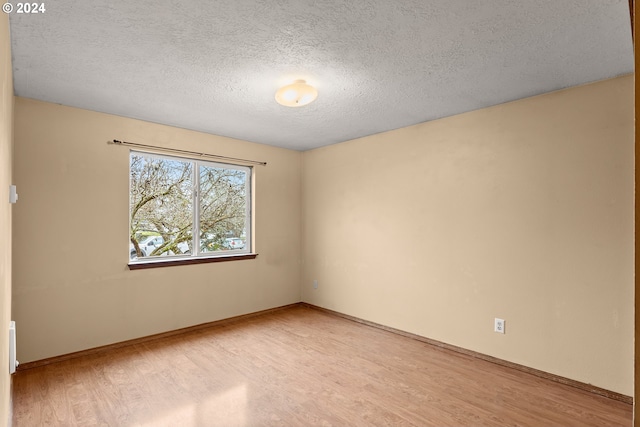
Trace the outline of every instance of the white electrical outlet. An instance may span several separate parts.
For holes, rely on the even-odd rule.
[[[505,320],[503,319],[495,318],[494,321],[494,332],[495,332],[503,334],[505,333]]]
[[[313,283],[313,287],[314,289],[318,289],[318,280],[314,280]]]

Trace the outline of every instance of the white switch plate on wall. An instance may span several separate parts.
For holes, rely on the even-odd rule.
[[[17,193],[16,186],[14,185],[10,185],[9,190],[9,202],[12,203],[16,203],[18,199],[18,195]]]

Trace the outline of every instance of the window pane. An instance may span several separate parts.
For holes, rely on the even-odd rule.
[[[130,158],[130,258],[187,254],[191,252],[193,229],[193,166],[192,162],[132,152]]]
[[[199,169],[200,189],[199,197],[200,221],[200,252],[209,252],[248,249],[247,240],[248,196],[247,192],[249,177],[249,173],[243,170],[201,165]]]

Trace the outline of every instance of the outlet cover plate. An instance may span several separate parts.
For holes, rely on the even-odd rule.
[[[496,318],[494,320],[494,332],[505,334],[505,321],[504,319]]]

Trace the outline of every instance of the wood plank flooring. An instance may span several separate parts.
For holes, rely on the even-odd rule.
[[[21,371],[13,377],[13,426],[310,426],[631,426],[632,406],[531,375],[437,347],[306,307],[299,306],[231,323]]]

